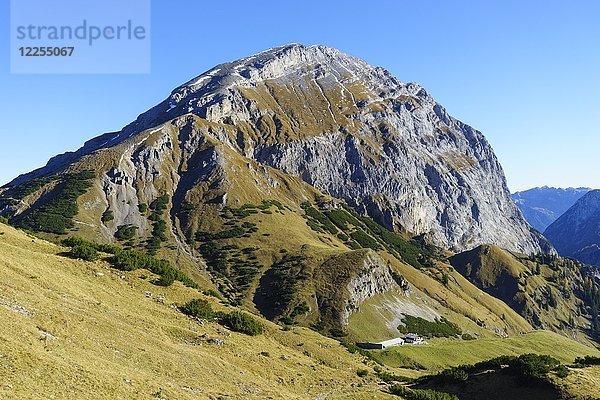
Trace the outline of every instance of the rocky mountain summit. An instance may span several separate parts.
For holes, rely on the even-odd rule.
[[[600,265],[600,190],[591,190],[581,198],[559,218],[547,228],[544,234],[552,243],[561,255],[574,258],[586,263],[594,265]]]
[[[578,188],[557,188],[545,186],[543,187],[538,187],[515,193],[512,196],[514,201],[522,212],[526,220],[535,228],[540,232],[544,232],[548,226],[554,222],[558,218],[591,189],[582,187]]]
[[[502,169],[489,144],[480,132],[453,118],[418,84],[400,82],[387,71],[328,47],[293,44],[268,50],[247,58],[217,66],[174,90],[169,97],[118,132],[104,134],[87,142],[78,151],[54,157],[43,168],[18,177],[4,189],[3,212],[14,217],[25,216],[44,204],[52,187],[57,190],[66,183],[50,178],[64,172],[92,170],[96,176],[82,200],[77,217],[81,228],[100,238],[111,239],[121,226],[135,226],[139,235],[149,235],[152,227],[140,210],[164,193],[172,197],[172,203],[166,225],[183,247],[203,221],[196,209],[202,204],[240,205],[254,198],[277,198],[300,203],[317,192],[343,200],[361,214],[368,214],[387,228],[412,235],[422,235],[439,246],[455,250],[469,249],[483,243],[492,243],[505,248],[527,253],[551,251],[551,246],[527,224],[510,197]],[[34,186],[27,199],[15,195],[15,186]],[[110,223],[98,222],[110,213]]]

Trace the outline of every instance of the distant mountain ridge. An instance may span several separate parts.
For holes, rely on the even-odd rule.
[[[545,230],[544,235],[550,240],[561,255],[575,258],[583,262],[595,265],[600,265],[600,190],[591,190],[581,198],[559,218]]]
[[[586,187],[574,188],[559,188],[544,186],[530,189],[512,194],[513,200],[518,207],[529,224],[540,232],[544,232],[548,226],[557,219],[591,189]]]

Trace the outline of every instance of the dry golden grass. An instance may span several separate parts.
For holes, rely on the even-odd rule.
[[[141,270],[125,274],[110,268],[103,260],[92,263],[68,259],[57,254],[65,250],[0,223],[0,399],[144,399],[263,398],[386,398],[371,377],[359,378],[355,372],[360,368],[366,368],[359,356],[351,355],[335,341],[301,327],[288,332],[262,319],[266,329],[265,335],[253,337],[231,332],[213,322],[200,323],[180,314],[175,305],[203,295],[178,283],[166,288],[151,285],[151,273]],[[210,344],[209,338],[223,339],[224,345]],[[218,310],[226,307],[209,298]]]
[[[570,374],[566,378],[552,377],[553,382],[561,388],[565,392],[577,399],[596,399],[600,398],[600,366],[593,366],[585,368],[570,368]]]

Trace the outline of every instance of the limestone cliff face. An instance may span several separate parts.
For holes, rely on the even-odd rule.
[[[398,283],[394,281],[390,272],[390,267],[374,254],[370,253],[364,258],[362,270],[351,278],[347,286],[349,296],[346,301],[346,305],[342,314],[340,322],[342,326],[348,325],[348,320],[351,313],[359,308],[363,302],[379,293],[384,293],[395,288],[399,288]]]
[[[527,253],[552,250],[540,236],[533,232],[511,200],[502,169],[489,144],[480,132],[453,118],[418,84],[400,82],[387,71],[328,47],[290,45],[272,49],[244,59],[220,65],[175,89],[167,99],[139,117],[119,132],[105,134],[89,141],[78,151],[55,157],[43,168],[15,179],[12,185],[67,169],[76,164],[90,163],[102,170],[102,190],[106,205],[128,204],[115,216],[126,223],[138,220],[136,205],[165,191],[182,201],[193,187],[201,187],[208,166],[229,163],[228,159],[217,157],[232,152],[252,163],[268,182],[278,181],[268,178],[265,165],[300,179],[322,191],[346,201],[360,212],[368,214],[389,228],[425,235],[440,246],[457,250],[469,249],[483,243],[492,243],[502,247]],[[168,129],[154,134],[152,140],[143,141],[148,132],[168,125]],[[215,151],[199,151],[198,146],[209,141],[214,144]],[[117,153],[112,162],[99,161],[100,154]],[[227,182],[220,181],[223,189],[222,198],[226,200]],[[216,169],[208,168],[214,176]]]

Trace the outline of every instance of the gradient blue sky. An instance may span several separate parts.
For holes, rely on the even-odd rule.
[[[325,1],[280,2],[152,0],[152,73],[143,75],[11,75],[9,61],[9,0],[0,0],[0,52],[3,61],[0,65],[0,183],[5,183],[17,175],[43,165],[52,155],[77,148],[86,140],[104,132],[118,130],[144,111],[167,97],[173,88],[219,63],[243,57],[267,48],[292,42],[329,45],[388,69],[401,80],[419,82],[454,116],[482,131],[491,143],[504,168],[511,191],[542,185],[600,187],[600,125],[597,121],[600,108],[600,1],[375,1],[371,2]]]

